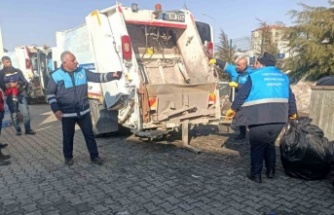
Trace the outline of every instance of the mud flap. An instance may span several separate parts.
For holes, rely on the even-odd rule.
[[[200,153],[201,151],[201,150],[197,148],[190,145],[189,142],[190,142],[189,137],[189,120],[184,120],[182,123],[182,147],[186,149],[196,153]]]
[[[103,105],[99,105],[97,101],[93,99],[90,99],[89,102],[90,103],[91,115],[92,122],[94,135],[97,136],[99,135],[108,133],[118,131],[118,111],[110,111],[106,109],[105,109]]]

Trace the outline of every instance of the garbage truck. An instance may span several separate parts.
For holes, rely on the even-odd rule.
[[[45,92],[47,84],[49,79],[49,75],[51,71],[48,67],[48,59],[52,53],[50,48],[46,46],[41,47],[37,46],[24,45],[22,46],[18,46],[14,48],[14,51],[7,52],[6,55],[10,57],[12,62],[13,66],[21,70],[25,78],[28,82],[27,91],[27,96],[29,101],[42,102],[46,102],[46,96]]]
[[[56,38],[58,53],[67,50],[74,53],[80,66],[94,72],[104,73],[114,71],[123,71],[121,80],[104,83],[88,83],[88,94],[94,131],[95,135],[116,131],[122,126],[129,129],[138,136],[147,137],[152,139],[161,137],[176,129],[182,129],[182,139],[185,146],[189,147],[188,130],[191,125],[206,124],[218,124],[221,117],[217,76],[209,66],[208,61],[213,53],[213,38],[211,25],[196,20],[190,11],[181,9],[165,11],[160,4],[155,5],[154,10],[139,9],[138,4],[133,4],[129,7],[117,4],[109,8],[93,11],[87,15],[83,24],[71,29],[56,32]],[[58,56],[58,66],[61,63]]]

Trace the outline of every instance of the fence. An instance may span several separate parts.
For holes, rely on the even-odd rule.
[[[235,46],[238,48],[236,50],[239,52],[246,52],[251,50],[251,37],[247,36],[243,37],[234,39],[231,39],[230,42],[232,47]]]

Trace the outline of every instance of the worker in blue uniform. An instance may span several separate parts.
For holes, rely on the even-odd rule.
[[[57,119],[61,121],[62,125],[63,143],[63,152],[65,159],[65,165],[69,166],[73,165],[73,139],[75,131],[75,124],[78,124],[81,129],[85,139],[92,163],[100,165],[104,163],[98,152],[95,137],[93,133],[88,96],[88,81],[93,82],[106,82],[120,79],[122,72],[94,73],[79,66],[75,56],[70,51],[64,51],[61,56],[62,65],[51,74],[47,88],[47,96],[49,104]]]
[[[236,60],[236,65],[231,64],[219,59],[214,58],[209,61],[209,65],[216,65],[221,69],[230,75],[231,79],[231,81],[229,84],[230,87],[235,89],[235,92],[233,96],[231,94],[230,99],[232,103],[234,99],[235,98],[242,87],[246,82],[248,78],[248,73],[250,73],[252,69],[248,66],[248,61],[246,57],[241,57]],[[241,140],[245,138],[246,136],[246,126],[239,126],[239,135],[238,135],[233,139],[237,140]]]
[[[237,112],[239,116],[238,124],[248,126],[249,132],[250,151],[251,159],[251,166],[250,173],[246,176],[254,182],[261,183],[262,179],[261,175],[263,167],[263,161],[265,162],[267,178],[274,179],[276,159],[275,141],[282,129],[288,121],[289,117],[292,119],[297,119],[297,109],[294,95],[291,90],[289,84],[289,80],[286,74],[282,73],[275,65],[275,57],[269,53],[265,52],[262,56],[257,59],[254,70],[249,73],[249,77],[238,94],[230,109],[226,113],[226,118],[233,118]]]

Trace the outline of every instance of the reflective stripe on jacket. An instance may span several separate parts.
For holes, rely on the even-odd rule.
[[[63,111],[63,117],[76,117],[84,114],[89,112],[89,105],[88,96],[87,89],[88,91],[87,82],[87,77],[86,70],[80,67],[78,69],[72,72],[67,72],[60,68],[53,72],[50,79],[48,86],[47,94],[47,98],[52,110],[55,112],[59,110]]]

